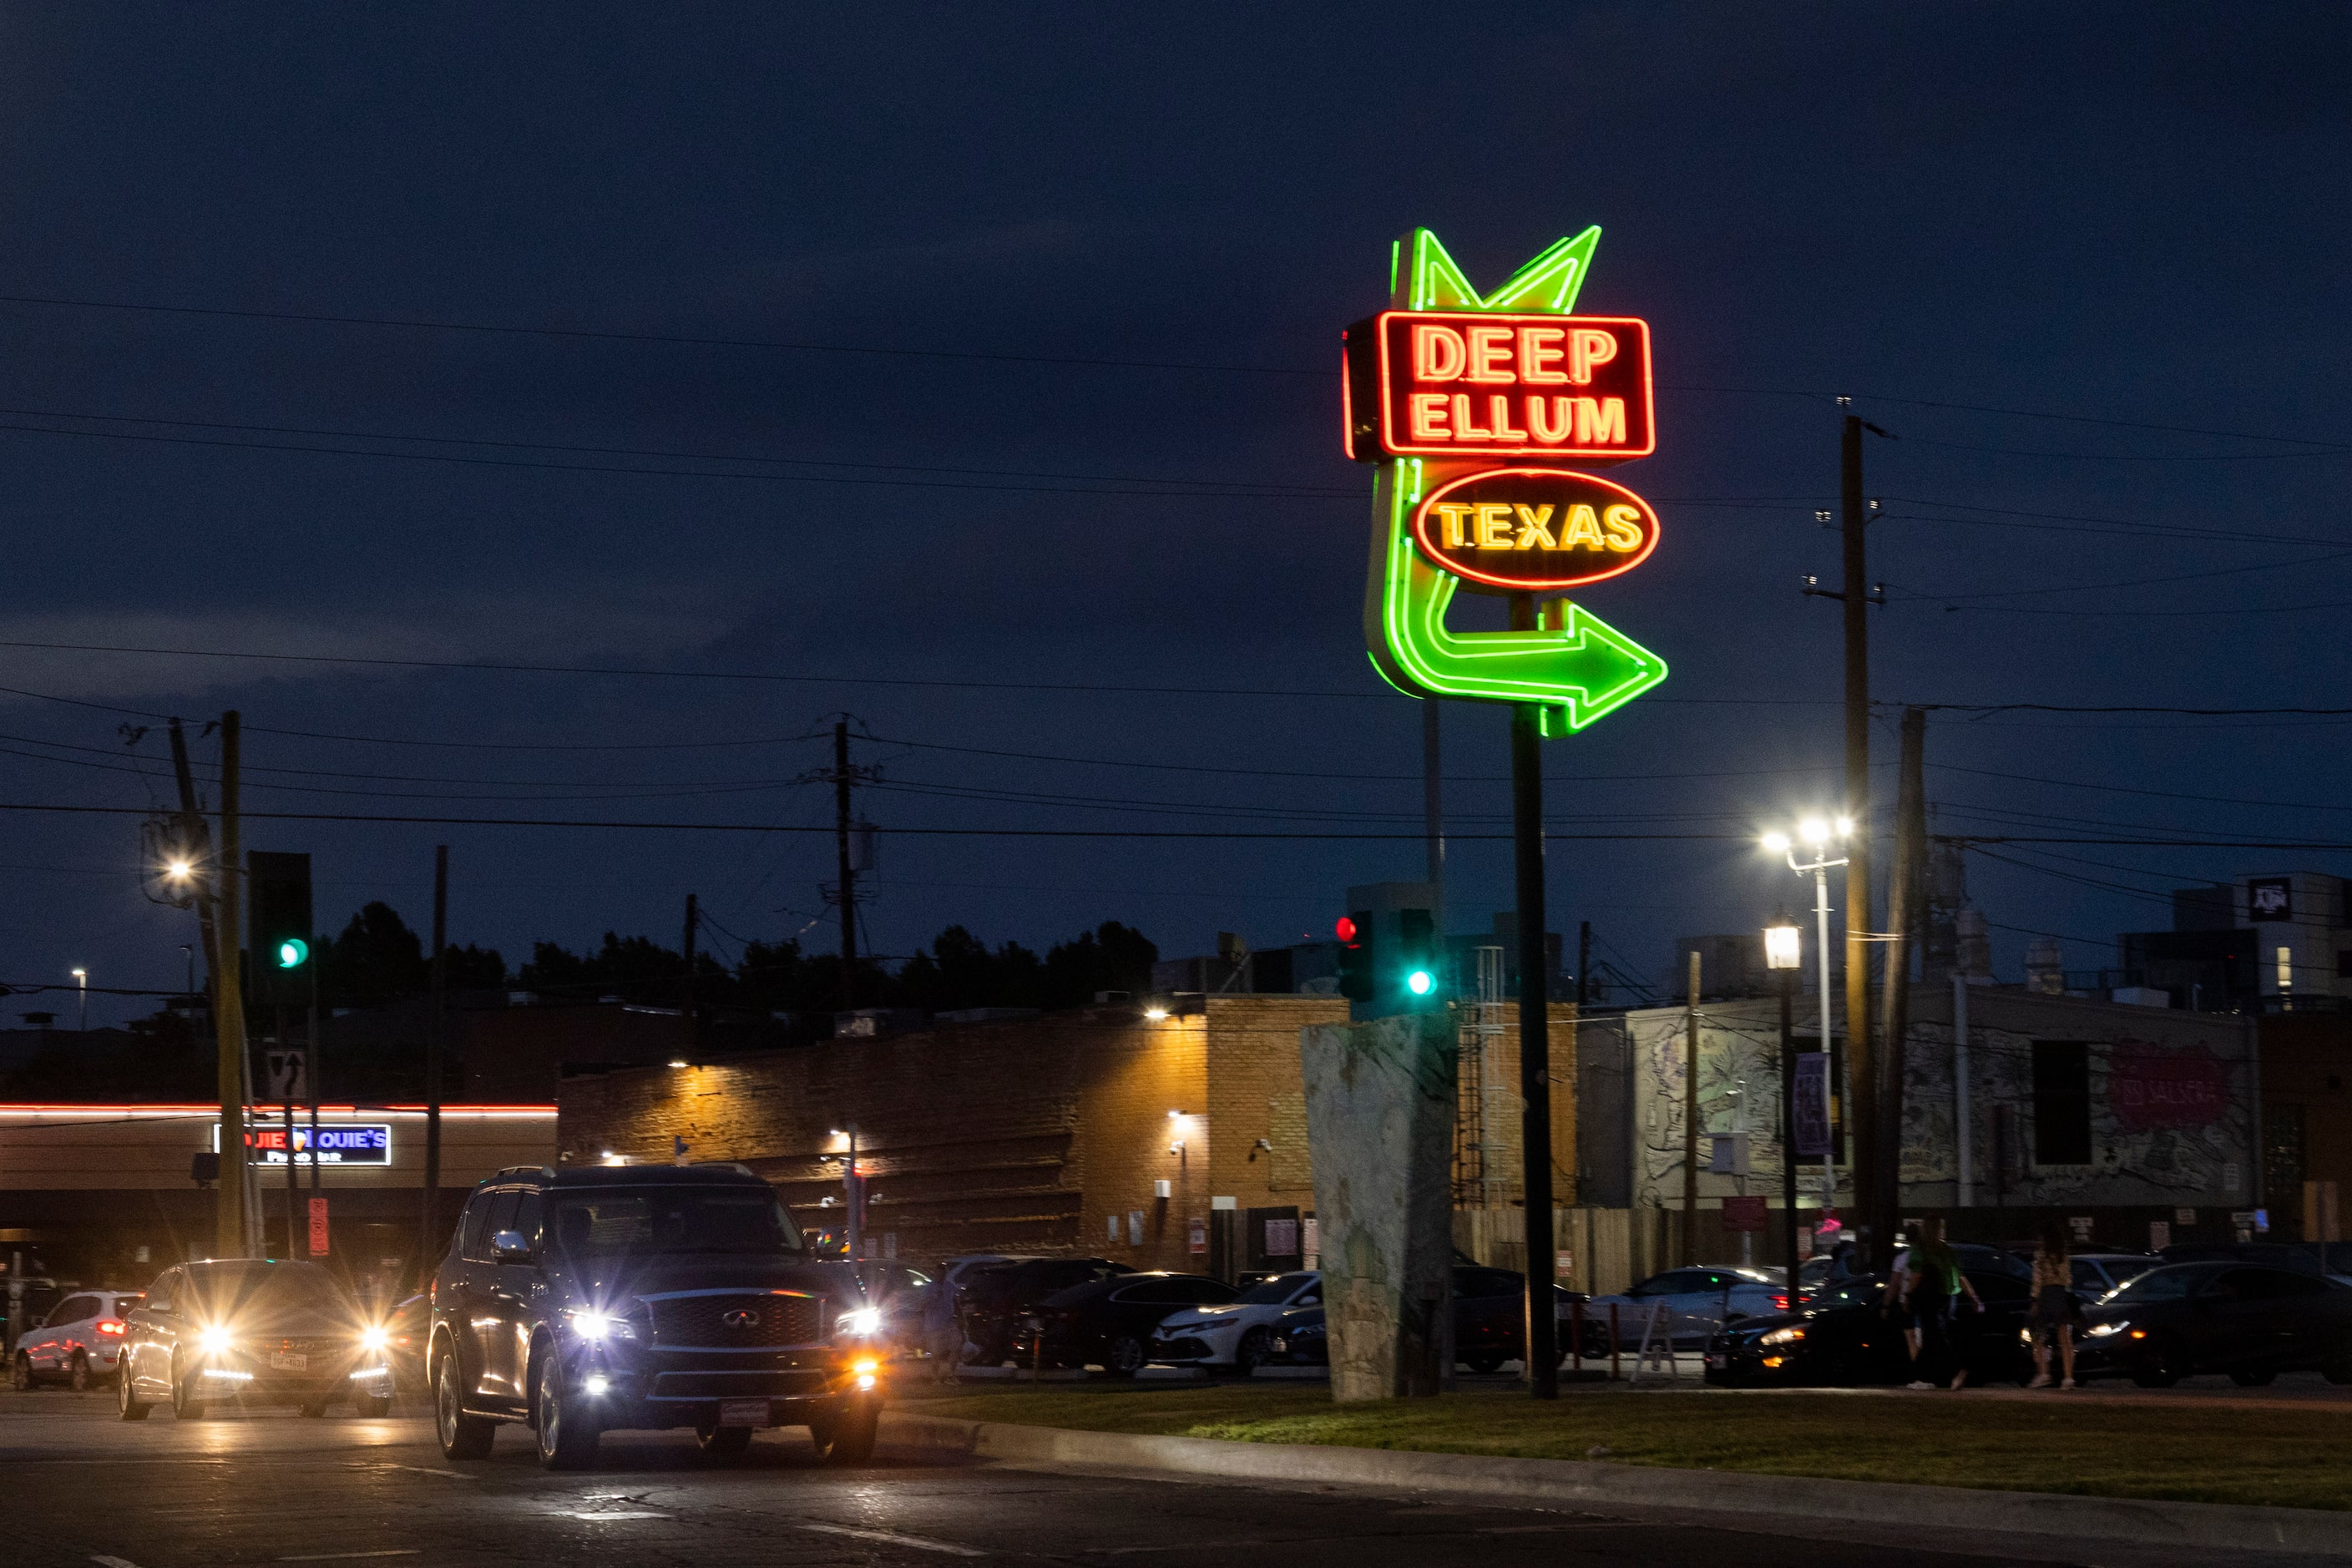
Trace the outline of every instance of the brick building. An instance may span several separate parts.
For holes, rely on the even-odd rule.
[[[1301,1027],[1347,1019],[1347,1002],[1333,996],[1238,994],[1185,997],[1161,1019],[1129,1005],[1099,1006],[707,1060],[683,1068],[628,1068],[569,1075],[561,1087],[558,1143],[563,1162],[668,1161],[682,1138],[691,1159],[740,1161],[776,1184],[799,1221],[812,1230],[839,1230],[847,1128],[856,1123],[867,1199],[865,1229],[869,1252],[923,1260],[982,1249],[1100,1255],[1138,1267],[1232,1270],[1295,1265],[1312,1252],[1314,1200],[1298,1047]],[[1556,1108],[1558,1168],[1574,1172],[1572,1105]],[[1496,1157],[1517,1160],[1517,1100],[1491,1141]]]

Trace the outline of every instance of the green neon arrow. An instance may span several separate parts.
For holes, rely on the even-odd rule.
[[[1375,490],[1365,611],[1367,649],[1384,679],[1411,696],[1537,703],[1545,736],[1576,732],[1664,680],[1665,662],[1573,603],[1559,599],[1540,606],[1538,631],[1452,633],[1444,622],[1459,580],[1432,565],[1418,549],[1408,522],[1424,485],[1423,463],[1405,459],[1379,465]],[[1571,313],[1601,232],[1594,226],[1547,247],[1491,295],[1479,294],[1429,229],[1414,229],[1391,247],[1391,309]]]
[[[1444,624],[1459,580],[1428,563],[1412,537],[1408,519],[1420,498],[1422,463],[1411,460],[1381,466],[1375,486],[1375,516],[1386,513],[1387,526],[1377,530],[1365,608],[1368,647],[1381,676],[1408,695],[1539,704],[1543,735],[1574,733],[1663,681],[1669,672],[1664,660],[1574,603],[1559,599],[1543,605],[1538,631],[1453,633]]]

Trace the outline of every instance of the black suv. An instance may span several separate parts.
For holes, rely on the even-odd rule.
[[[860,1464],[871,1456],[882,1397],[883,1315],[866,1301],[853,1264],[815,1258],[768,1184],[740,1164],[507,1170],[478,1185],[431,1286],[426,1368],[441,1448],[451,1460],[486,1457],[500,1421],[530,1425],[547,1467],[572,1469],[593,1462],[602,1431],[692,1426],[713,1456],[741,1454],[757,1427],[805,1424],[827,1463]]]

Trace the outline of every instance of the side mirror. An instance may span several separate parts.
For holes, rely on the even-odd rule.
[[[532,1249],[520,1233],[513,1230],[502,1230],[495,1234],[491,1239],[491,1250],[496,1260],[501,1263],[526,1263],[531,1260]]]

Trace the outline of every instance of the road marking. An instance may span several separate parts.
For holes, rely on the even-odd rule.
[[[570,1517],[585,1521],[632,1520],[667,1520],[675,1517],[667,1513],[648,1510],[576,1510],[563,1513],[558,1517]]]
[[[442,1468],[411,1465],[389,1461],[347,1465],[347,1468],[358,1470],[377,1469],[393,1469],[408,1471],[457,1480],[472,1481],[479,1479],[474,1475]]]
[[[985,1551],[959,1544],[888,1531],[832,1524],[804,1523],[794,1527],[805,1531],[870,1540],[948,1554],[973,1557],[990,1554]]]
[[[299,1563],[373,1559],[421,1554],[421,1549],[394,1549],[387,1550],[278,1557],[276,1561],[283,1563]]]
[[[137,1568],[137,1565],[119,1557],[94,1553],[89,1560],[101,1568]]]

